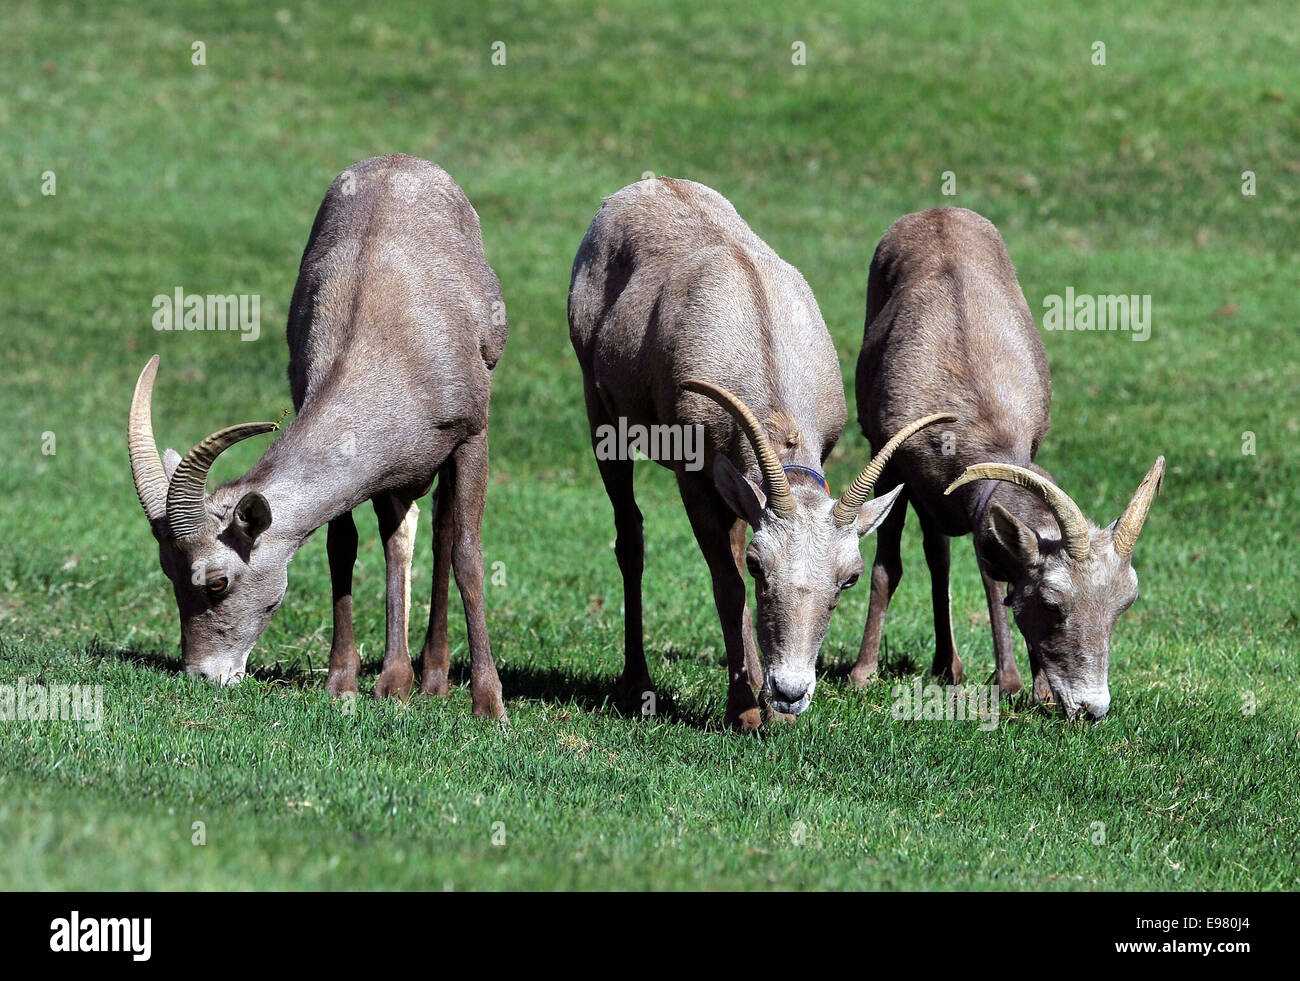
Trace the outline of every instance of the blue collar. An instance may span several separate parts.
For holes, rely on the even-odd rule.
[[[798,465],[788,465],[783,467],[783,472],[787,473],[794,472],[799,472],[811,476],[818,481],[825,490],[829,498],[831,494],[828,482],[824,475],[813,469]]]

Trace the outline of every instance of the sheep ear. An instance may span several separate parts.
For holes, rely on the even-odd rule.
[[[257,492],[249,492],[243,496],[236,506],[232,525],[236,532],[251,545],[255,545],[259,537],[270,525],[272,521],[271,509],[265,498]]]
[[[990,505],[991,525],[994,547],[989,558],[1002,566],[1009,580],[1014,577],[1015,572],[1027,569],[1039,561],[1039,553],[1037,537],[1034,531],[995,502]]]
[[[168,447],[164,452],[163,463],[165,471],[168,481],[170,481],[176,469],[179,465],[181,461],[180,455],[172,448]]]
[[[734,512],[753,527],[757,526],[760,517],[766,505],[766,498],[762,490],[738,470],[727,457],[720,455],[715,459],[714,470],[715,485],[719,493]]]
[[[903,489],[904,485],[900,483],[892,490],[886,494],[867,500],[862,504],[856,526],[858,536],[862,537],[876,530],[879,526],[888,516]]]

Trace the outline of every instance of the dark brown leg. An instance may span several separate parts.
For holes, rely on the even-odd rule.
[[[742,637],[745,653],[745,663],[751,682],[760,692],[760,702],[764,718],[770,722],[795,722],[798,716],[778,712],[773,709],[768,698],[762,694],[764,674],[761,659],[761,653],[755,638],[751,614],[747,599],[747,590],[743,616]],[[730,543],[735,562],[743,583],[747,574],[745,558],[748,534],[748,524],[742,519],[736,519],[730,530]]]
[[[635,501],[634,484],[634,463],[629,460],[602,460],[597,456],[597,464],[604,487],[613,509],[616,533],[615,552],[623,582],[624,602],[624,668],[615,685],[619,700],[625,707],[639,711],[654,697],[655,689],[649,674],[644,651],[642,581],[644,562],[643,517]],[[593,447],[597,446],[597,432],[600,427],[613,424],[592,385],[588,383],[584,389]]]
[[[1003,602],[1005,584],[989,576],[981,564],[981,573],[987,600],[993,637],[996,666],[996,682],[1004,694],[1016,694],[1022,689],[1022,683],[1015,658],[1013,637],[1011,633],[1007,609]]]
[[[488,443],[486,431],[463,441],[454,452],[455,474],[452,560],[455,577],[464,607],[471,661],[471,690],[474,715],[506,721],[507,715],[502,696],[500,681],[490,646],[486,617],[481,529],[488,479]]]
[[[744,640],[746,596],[745,583],[737,567],[731,541],[731,529],[736,518],[719,496],[712,484],[700,476],[679,471],[677,475],[680,492],[698,544],[708,564],[712,578],[714,597],[722,627],[728,667],[728,690],[725,717],[728,726],[743,731],[755,730],[761,726],[761,716],[755,693],[756,684],[748,669]]]
[[[963,681],[963,663],[957,653],[951,622],[950,577],[950,548],[948,536],[929,529],[922,517],[924,554],[930,571],[935,635],[935,651],[932,672],[937,678],[959,684]]]
[[[876,551],[871,573],[869,612],[857,662],[848,677],[852,687],[863,687],[877,673],[879,653],[883,632],[884,619],[891,599],[901,579],[902,574],[901,551],[901,539],[907,512],[906,490],[893,505],[889,515],[876,531]]]
[[[755,638],[750,610],[746,599],[743,617],[743,640],[745,651],[745,662],[751,681],[755,688],[762,688],[764,675],[761,664],[760,652]],[[730,530],[730,543],[736,566],[743,583],[746,573],[746,552],[748,532],[748,524],[742,519],[737,518],[733,523]]]
[[[419,510],[416,504],[385,494],[371,500],[377,516],[385,553],[387,573],[386,602],[386,644],[383,666],[374,690],[375,695],[381,697],[391,695],[405,700],[414,684],[414,673],[409,653],[407,632],[410,602],[410,573],[415,541]]]
[[[327,547],[333,599],[333,635],[326,686],[330,695],[336,697],[348,692],[357,693],[357,675],[359,667],[359,657],[354,638],[352,584],[353,570],[357,554],[358,536],[352,513],[348,512],[329,522],[327,534]]]
[[[634,500],[634,465],[632,461],[600,460],[598,466],[605,489],[613,507],[616,532],[615,550],[624,588],[624,644],[625,666],[616,683],[620,700],[626,706],[639,710],[655,692],[645,658],[643,632],[642,580],[644,559],[643,516]]]
[[[454,461],[448,458],[439,473],[434,507],[433,564],[430,618],[422,653],[421,692],[443,698],[448,697],[448,684],[450,655],[448,637],[448,602],[450,571],[452,562],[453,510],[455,475]]]
[[[1031,650],[1029,655],[1032,677],[1032,688],[1034,701],[1047,704],[1054,704],[1055,700],[1045,672]]]

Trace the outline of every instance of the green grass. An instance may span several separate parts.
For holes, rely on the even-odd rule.
[[[0,682],[102,684],[105,724],[0,722],[0,888],[824,888],[1297,889],[1297,867],[1296,487],[1300,480],[1297,208],[1300,204],[1299,24],[1281,1],[1221,13],[1211,5],[1104,3],[1089,12],[1036,4],[826,5],[796,17],[786,5],[399,5],[373,9],[192,3],[105,8],[10,3],[0,44],[0,322],[6,450],[0,476]],[[668,473],[646,464],[638,491],[647,517],[646,642],[667,710],[651,722],[621,716],[608,701],[621,660],[621,585],[611,548],[612,519],[592,462],[564,310],[571,257],[600,199],[651,170],[717,186],[770,244],[808,277],[836,342],[848,388],[860,338],[867,264],[878,237],[899,214],[944,203],[974,207],[1001,227],[1034,312],[1051,292],[1151,293],[1153,336],[1045,333],[1055,388],[1054,425],[1039,458],[1096,521],[1114,519],[1158,453],[1170,472],[1135,555],[1143,596],[1115,630],[1110,716],[1085,727],[1009,704],[998,728],[892,720],[889,683],[910,682],[932,652],[927,580],[914,517],[905,536],[905,577],[888,619],[887,682],[857,693],[843,683],[865,620],[866,588],[846,594],[831,624],[815,704],[796,724],[747,739],[724,733],[721,637],[704,570]],[[150,353],[162,354],[154,422],[160,441],[182,450],[219,425],[272,416],[289,403],[281,327],[313,213],[331,178],[355,159],[398,149],[440,161],[474,201],[510,309],[511,335],[494,390],[486,562],[505,562],[506,584],[489,588],[490,627],[513,724],[506,730],[471,719],[464,677],[449,702],[330,702],[322,687],[329,642],[329,588],[323,534],[294,561],[288,598],[253,654],[254,678],[227,692],[177,676],[177,615],[126,468],[124,421],[132,383]],[[179,285],[192,292],[259,292],[264,338],[153,332],[150,299]],[[975,681],[992,670],[984,601],[967,540],[955,543],[953,601],[959,646]],[[371,679],[383,644],[382,556],[370,517],[362,514],[356,626]],[[853,408],[829,469],[840,487],[868,455]],[[241,473],[260,446],[239,446],[218,463],[218,480]],[[417,601],[428,594],[428,521],[414,574]],[[1242,170],[1257,173],[1258,196],[1240,194]],[[458,604],[452,657],[466,661]],[[421,638],[428,603],[415,603],[412,636]],[[1107,66],[1089,63],[1093,41],[1107,42]],[[792,42],[807,43],[807,66],[790,65]],[[207,66],[190,65],[192,41],[205,41]],[[40,195],[43,171],[57,172],[57,195]],[[507,66],[489,63],[496,40],[507,43]],[[938,191],[947,170],[957,174],[956,198]]]

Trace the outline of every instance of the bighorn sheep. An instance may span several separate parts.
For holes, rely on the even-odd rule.
[[[620,423],[700,428],[704,436],[703,473],[680,459],[657,461],[673,470],[693,531],[711,572],[714,597],[723,628],[729,677],[726,722],[747,731],[762,724],[754,690],[765,682],[772,708],[782,718],[805,710],[814,694],[816,657],[841,590],[854,584],[863,567],[858,542],[886,516],[895,496],[871,499],[876,478],[893,449],[916,430],[949,416],[931,415],[904,426],[838,500],[831,498],[821,468],[846,423],[846,408],[837,356],[811,291],[801,275],[755,235],[727,200],[709,187],[683,180],[653,179],[628,186],[604,201],[575,256],[568,305],[570,336],[583,371],[586,405],[600,473],[615,512],[616,548],[625,594],[625,667],[618,684],[621,697],[634,701],[653,691],[643,649],[641,581],[643,562],[642,516],[635,502],[632,459],[603,459],[598,430]],[[755,647],[743,575],[746,565],[756,581],[758,634],[764,666]],[[755,530],[746,550],[745,523]]]
[[[429,162],[400,154],[361,161],[334,180],[317,214],[299,272],[288,321],[289,378],[297,416],[247,474],[207,494],[206,477],[216,457],[235,442],[276,428],[274,423],[248,423],[219,430],[181,457],[170,450],[160,459],[152,432],[151,400],[159,358],[155,355],[140,374],[131,405],[128,431],[132,476],[179,606],[185,671],[228,685],[243,678],[249,653],[285,593],[288,563],[312,533],[327,522],[334,626],[327,687],[331,694],[356,691],[359,659],[353,637],[351,584],[357,544],[352,509],[370,499],[378,518],[387,564],[387,642],[375,694],[406,697],[415,681],[407,641],[412,556],[420,499],[437,479],[432,606],[424,648],[421,691],[445,697],[448,671],[447,602],[449,569],[453,567],[464,604],[472,665],[473,713],[504,718],[501,690],[486,627],[480,530],[488,473],[488,405],[492,372],[506,343],[507,327],[499,283],[484,254],[478,217],[459,186],[442,169]]]
[[[963,671],[951,630],[949,588],[949,537],[972,532],[991,617],[998,684],[1012,694],[1021,688],[1005,606],[1010,606],[1028,647],[1036,699],[1059,703],[1069,715],[1104,716],[1109,706],[1108,670],[1110,637],[1117,618],[1139,595],[1130,556],[1164,473],[1164,457],[1157,459],[1121,517],[1105,530],[1091,525],[1074,502],[1033,461],[1049,425],[1051,385],[1045,351],[1000,234],[988,220],[966,209],[943,208],[902,217],[883,235],[870,266],[864,342],[855,377],[860,423],[874,447],[902,421],[940,406],[952,407],[961,420],[944,441],[913,441],[899,450],[882,476],[882,486],[906,486],[902,499],[878,532],[867,624],[851,682],[861,686],[876,670],[885,612],[902,573],[899,549],[908,500],[918,512],[931,579],[936,642],[933,672],[960,682]],[[1006,604],[999,595],[1002,582],[1010,584]]]

